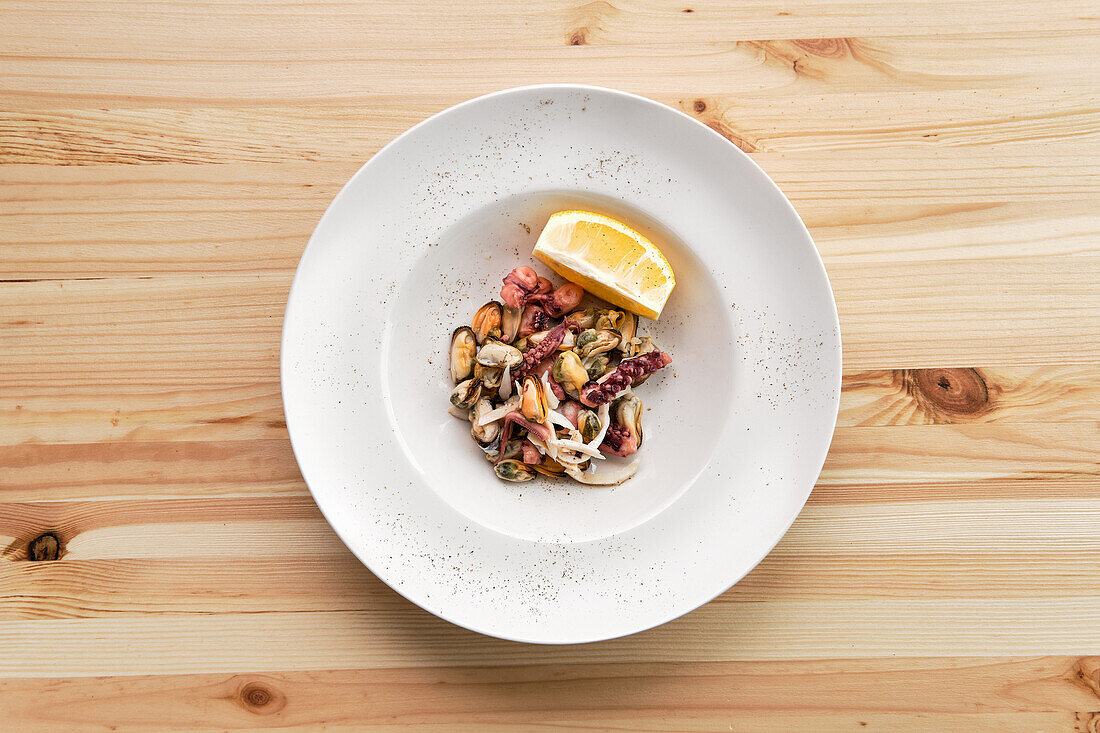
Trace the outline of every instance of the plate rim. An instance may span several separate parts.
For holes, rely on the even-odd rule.
[[[834,439],[838,419],[843,375],[843,339],[835,293],[820,251],[807,226],[787,196],[767,172],[740,147],[708,125],[677,108],[642,95],[613,88],[583,83],[552,82],[507,87],[473,97],[435,112],[406,129],[373,153],[340,188],[317,221],[299,258],[288,293],[280,334],[279,373],[280,397],[292,453],[310,496],[328,525],[353,556],[387,587],[417,607],[451,624],[484,636],[512,642],[552,646],[595,643],[638,634],[664,625],[708,604],[740,582],[768,556],[801,514],[817,483]],[[770,538],[762,552],[738,575],[716,593],[697,604],[655,622],[608,636],[604,635],[575,639],[552,639],[526,638],[483,629],[477,625],[455,619],[445,612],[431,608],[411,598],[387,579],[367,561],[337,527],[318,498],[303,467],[287,410],[287,380],[290,369],[287,364],[288,317],[300,282],[303,263],[315,241],[318,230],[355,182],[364,175],[375,159],[429,123],[467,107],[497,97],[536,90],[563,90],[589,92],[625,98],[671,112],[696,126],[731,149],[760,173],[794,219],[811,245],[815,264],[827,287],[831,308],[831,322],[837,341],[833,357],[836,377],[832,394],[833,406],[828,440],[816,465],[815,478],[791,519]],[[682,495],[659,512],[667,511],[680,500]]]

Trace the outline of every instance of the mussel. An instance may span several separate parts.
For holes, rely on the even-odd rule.
[[[597,329],[603,329],[618,330],[620,325],[625,321],[627,314],[623,311],[611,309],[607,309],[598,311],[594,323],[593,327]]]
[[[516,439],[508,441],[507,445],[503,446],[504,450],[503,459],[515,459],[522,455],[522,439]]]
[[[587,309],[575,311],[566,316],[566,320],[571,321],[579,326],[582,330],[595,327],[596,319],[601,310],[596,308],[587,308]]]
[[[586,371],[589,381],[594,381],[598,379],[610,369],[610,358],[605,354],[597,354],[588,357],[582,360],[582,364]]]
[[[507,343],[511,343],[516,339],[522,320],[523,308],[515,308],[508,306],[502,306],[501,336],[500,339]]]
[[[453,331],[449,353],[450,365],[450,372],[453,382],[457,384],[469,378],[473,373],[477,348],[476,338],[473,330],[467,327],[461,327]]]
[[[488,338],[501,339],[502,333],[503,305],[496,301],[490,301],[476,312],[472,321],[472,329],[478,344],[483,344]]]
[[[477,363],[474,368],[473,376],[480,381],[486,390],[495,390],[499,388],[502,380],[503,373],[503,369],[499,367],[492,367]]]
[[[579,394],[580,390],[589,379],[588,373],[577,354],[571,350],[560,353],[552,365],[552,376],[562,387],[566,392],[574,395]]]
[[[578,417],[578,427],[584,442],[587,443],[595,439],[599,433],[602,427],[601,422],[596,412],[589,410],[585,410],[580,413]]]
[[[573,348],[576,343],[576,337],[572,331],[567,331],[557,349],[560,351],[565,351]],[[550,329],[533,333],[526,337],[528,346],[536,346],[544,340],[550,332]]]
[[[549,405],[545,385],[540,378],[528,374],[523,380],[521,390],[520,410],[524,417],[533,422],[544,423],[548,417]]]
[[[578,356],[583,359],[593,355],[605,353],[615,349],[621,341],[621,336],[617,331],[610,329],[587,329],[577,336],[575,349]]]
[[[505,481],[516,482],[522,482],[531,480],[536,476],[535,472],[532,468],[525,464],[513,459],[506,459],[501,461],[494,466],[494,470],[497,476]]]
[[[625,427],[635,437],[638,447],[641,446],[643,437],[641,419],[643,408],[643,402],[630,392],[627,395],[619,399],[613,406],[615,421]]]
[[[564,466],[546,457],[542,463],[529,466],[533,471],[540,475],[552,478],[559,478],[565,476]]]
[[[476,352],[476,361],[483,366],[503,369],[506,366],[514,368],[523,362],[523,354],[517,349],[498,340],[490,339]]]
[[[489,399],[482,398],[477,401],[470,414],[471,424],[471,435],[482,448],[490,446],[499,439],[502,429],[502,420],[494,420],[483,425],[479,424],[482,417],[493,409],[492,404]]]
[[[635,355],[637,347],[640,343],[637,337],[638,321],[638,317],[634,314],[630,312],[624,312],[624,317],[618,328],[621,338],[618,348],[625,356],[630,357]]]
[[[480,381],[476,379],[467,379],[456,386],[450,396],[450,401],[453,406],[460,409],[472,409],[480,398],[482,390],[482,385]]]

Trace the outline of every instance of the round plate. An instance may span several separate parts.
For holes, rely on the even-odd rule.
[[[301,471],[324,515],[351,550],[383,581],[426,610],[469,629],[508,639],[547,643],[585,642],[625,635],[666,622],[710,600],[744,576],[778,541],[803,506],[823,465],[839,404],[841,353],[836,309],[823,265],[806,228],[779,189],[746,155],[714,131],[676,110],[632,94],[585,86],[551,85],[513,89],[470,100],[420,123],[380,151],[343,188],[319,223],[300,262],[286,310],[281,357],[282,388],[288,428]],[[635,391],[646,405],[640,473],[618,488],[590,488],[568,481],[500,482],[469,436],[469,426],[448,415],[447,348],[452,331],[499,292],[501,276],[520,264],[538,267],[529,253],[549,214],[565,208],[584,208],[620,217],[656,240],[674,267],[678,284],[660,321],[647,328],[674,363]]]

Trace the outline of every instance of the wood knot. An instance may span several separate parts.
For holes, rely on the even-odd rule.
[[[760,151],[760,146],[730,125],[723,117],[723,113],[720,107],[712,107],[705,99],[695,98],[688,106],[685,100],[679,102],[686,112],[688,109],[699,118],[699,120],[739,147],[743,152],[750,153]]]
[[[31,561],[50,561],[57,560],[61,554],[61,544],[59,539],[53,532],[47,532],[37,537],[29,542],[27,548],[27,559]]]
[[[1100,700],[1100,657],[1082,657],[1077,660],[1071,669],[1072,681],[1080,687],[1090,692]]]
[[[685,8],[681,11],[684,13],[692,13],[695,11],[691,8]]]
[[[796,76],[819,80],[826,80],[828,63],[820,63],[818,57],[829,56],[847,53],[848,46],[845,39],[797,39],[793,40],[751,41],[741,42],[760,51],[762,63],[769,63],[789,68]]]
[[[567,45],[571,46],[592,45],[594,36],[597,40],[613,18],[620,14],[620,10],[606,0],[593,0],[573,10],[565,22]]]
[[[989,412],[993,407],[990,397],[990,391],[984,378],[978,370],[969,368],[906,369],[901,377],[907,392],[923,410],[937,422],[952,422],[977,418]]]
[[[845,58],[849,53],[850,44],[847,38],[811,38],[809,39],[795,39],[791,41],[794,46],[804,52],[811,55],[824,58]]]
[[[285,707],[286,701],[285,696],[266,684],[256,681],[252,681],[244,684],[239,688],[237,697],[242,707],[255,714],[266,715],[277,713]]]
[[[1089,712],[1079,712],[1075,713],[1075,720],[1074,733],[1100,733],[1100,711],[1091,711]]]

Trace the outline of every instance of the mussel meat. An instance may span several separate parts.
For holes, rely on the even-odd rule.
[[[617,331],[610,329],[587,329],[579,334],[576,339],[576,351],[578,356],[583,359],[593,355],[609,352],[617,347],[622,339]]]
[[[516,482],[523,482],[531,480],[536,476],[535,472],[532,468],[525,464],[513,459],[506,459],[499,462],[494,466],[494,470],[497,476],[505,481]]]
[[[493,444],[500,438],[502,427],[502,420],[496,420],[483,425],[479,424],[482,417],[493,409],[492,404],[489,399],[481,398],[477,402],[471,412],[471,435],[478,444],[484,448]]]
[[[539,378],[529,374],[522,382],[521,391],[520,410],[524,417],[535,423],[544,423],[548,417],[549,405],[545,384]]]
[[[517,349],[498,340],[490,339],[477,351],[476,358],[477,363],[487,367],[503,368],[506,366],[514,368],[523,362],[523,354]]]
[[[540,475],[552,478],[559,478],[565,476],[564,467],[548,458],[541,463],[528,466],[535,472]],[[553,465],[548,465],[552,463]]]
[[[501,335],[500,339],[506,343],[510,343],[515,340],[519,330],[522,319],[523,309],[506,306],[502,306]]]
[[[589,381],[588,373],[577,354],[572,351],[563,351],[555,360],[552,367],[552,376],[562,387],[566,392],[574,395],[579,394],[580,389]]]
[[[566,320],[571,321],[579,326],[582,330],[595,327],[596,319],[601,310],[596,308],[587,308],[587,309],[575,311],[566,316]]]
[[[618,348],[625,356],[630,357],[635,355],[637,347],[640,343],[637,337],[638,321],[638,316],[630,312],[624,312],[624,317],[618,328],[621,338]]]
[[[583,441],[587,443],[595,439],[598,435],[602,427],[601,422],[596,412],[590,410],[586,410],[581,412],[578,418],[578,427]]]
[[[637,447],[641,446],[643,437],[641,419],[643,408],[643,402],[632,393],[628,393],[614,404],[613,408],[616,422],[625,427],[636,440]]]
[[[501,384],[503,373],[503,368],[486,366],[480,363],[476,363],[474,369],[474,378],[480,380],[486,390],[495,390],[499,388]]]
[[[597,329],[605,329],[618,330],[620,325],[626,318],[626,312],[612,309],[598,310],[593,327]]]
[[[589,381],[594,381],[598,379],[606,373],[610,367],[610,360],[606,354],[597,354],[588,357],[582,360],[582,364],[586,371]]]
[[[513,439],[515,440],[510,440],[504,448],[503,458],[507,459],[511,458],[515,459],[522,455],[522,446],[523,442],[522,439]]]
[[[489,338],[500,339],[502,335],[503,306],[498,301],[491,301],[479,309],[475,314],[472,321],[472,328],[478,344],[482,344]]]
[[[453,406],[460,409],[472,409],[480,398],[482,390],[482,385],[480,381],[476,379],[467,379],[456,386],[450,395],[450,401]]]
[[[449,354],[450,364],[450,372],[453,382],[457,384],[470,377],[473,372],[477,347],[476,337],[472,329],[465,327],[460,327],[453,332]]]

